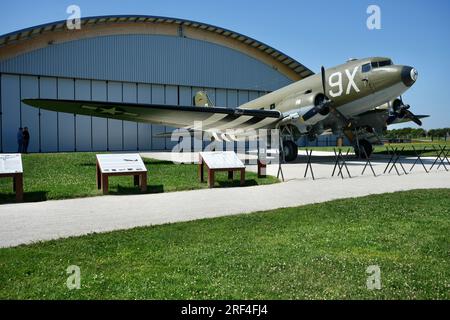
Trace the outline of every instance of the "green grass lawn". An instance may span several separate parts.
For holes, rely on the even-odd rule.
[[[56,153],[54,154],[33,154],[23,155],[25,201],[38,201],[80,197],[96,196],[103,195],[96,187],[96,162],[95,153]],[[176,164],[166,161],[144,159],[148,172],[148,193],[155,193],[207,188],[207,184],[199,182],[197,165],[191,164]],[[127,194],[140,193],[139,188],[133,186],[133,177],[110,177],[109,194]],[[15,196],[12,190],[12,178],[7,179],[0,179],[0,203],[15,202]],[[265,178],[258,178],[256,173],[246,172],[246,186],[275,183],[279,181],[270,175]],[[225,187],[239,186],[239,175],[235,173],[235,180],[229,181],[226,173],[221,172],[216,175],[216,186]]]
[[[421,190],[371,196],[266,212],[135,229],[54,241],[0,250],[0,299],[24,298],[31,299],[279,299],[450,299],[450,189],[444,190]],[[69,291],[66,286],[66,267],[77,264],[81,270],[81,289]],[[366,267],[377,264],[381,270],[381,290],[368,291]]]

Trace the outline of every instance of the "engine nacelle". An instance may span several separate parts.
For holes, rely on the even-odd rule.
[[[398,99],[393,100],[390,104],[392,108],[393,111],[395,112],[399,111],[404,104],[403,103],[400,99],[396,98]]]
[[[277,109],[286,111],[287,112],[298,109],[308,106],[313,106],[315,102],[315,99],[318,94],[309,93],[306,93],[302,94],[298,94],[287,97],[277,105]]]
[[[286,116],[290,117],[290,120],[298,119],[299,122],[305,125],[313,125],[323,120],[329,116],[330,110],[328,103],[326,103],[326,98],[323,94],[311,93],[289,97],[282,101],[278,106],[279,109],[284,110],[289,110],[284,112]]]

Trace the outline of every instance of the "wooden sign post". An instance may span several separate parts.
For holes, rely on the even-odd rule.
[[[23,189],[23,170],[21,154],[0,154],[0,178],[11,177],[13,178],[13,189],[16,194],[16,202],[22,202],[24,194]]]
[[[200,181],[204,183],[204,166],[206,165],[208,172],[208,187],[213,188],[215,181],[215,172],[220,171],[224,171],[228,172],[228,179],[233,179],[233,171],[240,171],[240,184],[242,187],[245,183],[245,166],[242,162],[237,156],[235,152],[229,151],[224,152],[199,152],[199,173]]]
[[[109,190],[108,185],[109,181],[108,180],[109,176],[133,176],[135,186],[139,185],[142,192],[147,192],[147,170],[139,154],[102,154],[96,155],[97,159],[96,163],[97,171],[97,188],[102,190],[103,194],[107,194]]]

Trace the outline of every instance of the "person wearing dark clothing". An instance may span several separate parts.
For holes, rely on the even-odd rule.
[[[27,127],[25,127],[23,131],[23,153],[28,153],[28,147],[30,139],[30,135],[29,131]]]
[[[18,153],[22,153],[23,149],[23,128],[19,128],[18,132],[17,133],[18,152]]]

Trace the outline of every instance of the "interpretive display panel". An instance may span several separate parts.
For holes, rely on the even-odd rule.
[[[138,154],[97,154],[97,187],[102,190],[104,195],[108,193],[108,176],[120,176],[129,175],[134,177],[134,184],[135,186],[139,185],[142,192],[147,191],[147,169],[140,155]]]
[[[21,154],[0,154],[0,174],[15,173],[23,173],[22,160]]]
[[[223,152],[201,152],[200,154],[203,159],[208,167],[208,168],[213,169],[241,168],[246,168],[242,162],[238,157],[236,153],[232,151],[225,151]]]
[[[241,185],[245,185],[245,166],[242,162],[238,157],[236,153],[232,151],[226,151],[222,152],[199,152],[199,171],[200,181],[203,182],[204,180],[204,166],[206,165],[208,172],[208,185],[211,189],[214,185],[215,181],[215,172],[220,171],[228,171],[228,179],[233,179],[233,171],[240,171],[241,175],[241,179],[240,181]]]
[[[138,172],[147,171],[147,170],[140,155],[138,154],[98,154],[97,158],[100,168],[103,173],[128,172]]]
[[[23,201],[23,172],[22,159],[21,154],[0,154],[0,178],[8,178],[13,177],[13,189],[16,194],[16,201],[19,202]]]

